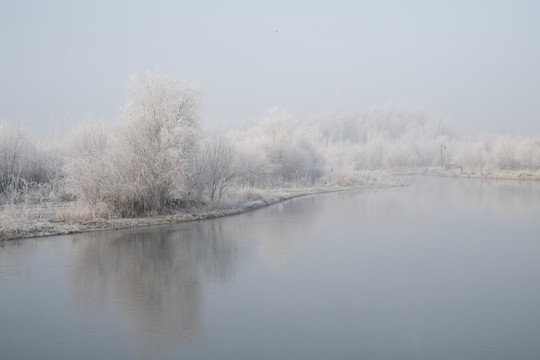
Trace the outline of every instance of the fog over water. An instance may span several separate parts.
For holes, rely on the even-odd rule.
[[[254,121],[273,105],[283,106],[302,119],[327,111],[353,111],[392,102],[426,107],[441,117],[452,120],[458,127],[478,131],[533,135],[539,132],[540,54],[540,3],[526,0],[507,2],[479,1],[428,2],[376,1],[359,2],[287,1],[276,0],[271,2],[229,1],[168,2],[123,1],[63,2],[5,1],[0,4],[0,35],[2,80],[0,84],[0,118],[15,124],[22,123],[42,136],[68,124],[77,124],[87,115],[108,119],[115,119],[125,98],[124,85],[132,72],[156,68],[182,79],[199,82],[206,91],[203,120],[211,129],[214,124]]]

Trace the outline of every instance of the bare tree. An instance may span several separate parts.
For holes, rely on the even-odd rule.
[[[221,137],[205,143],[204,151],[207,163],[206,170],[206,182],[210,201],[214,201],[217,197],[218,203],[221,203],[221,199],[224,193],[232,186],[239,176],[238,162],[238,158],[236,150],[229,140]]]

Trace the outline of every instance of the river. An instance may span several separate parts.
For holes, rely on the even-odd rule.
[[[409,177],[410,186],[330,193],[300,198],[241,215],[182,224],[4,242],[0,244],[0,359],[29,359],[416,359],[536,359],[540,358],[540,183],[425,177]]]

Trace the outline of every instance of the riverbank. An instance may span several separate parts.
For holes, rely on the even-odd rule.
[[[300,197],[324,193],[357,190],[364,190],[392,186],[401,186],[405,184],[379,184],[377,185],[353,186],[342,187],[332,186],[306,188],[274,189],[267,189],[259,191],[256,196],[251,195],[242,201],[232,202],[225,202],[218,206],[217,204],[191,203],[183,206],[171,207],[163,214],[149,214],[143,217],[131,218],[110,217],[98,216],[89,212],[76,202],[32,204],[15,204],[3,206],[0,211],[0,241],[61,235],[101,230],[115,230],[138,227],[179,223],[214,218],[239,214]]]
[[[86,208],[76,201],[66,202],[45,202],[37,204],[20,203],[0,206],[0,241],[61,235],[101,230],[113,230],[137,227],[178,223],[239,214],[302,196],[306,196],[323,193],[406,185],[405,183],[388,181],[388,177],[384,175],[384,180],[375,176],[376,181],[368,184],[343,186],[333,185],[281,189],[277,188],[265,189],[251,189],[235,196],[219,205],[210,203],[195,202],[170,207],[163,214],[149,214],[145,216],[133,218],[124,218],[112,216],[105,213],[96,213]],[[525,173],[519,172],[467,172],[456,169],[447,169],[443,170],[433,168],[429,169],[394,169],[392,176],[411,175],[453,177],[498,180],[540,180],[540,172]]]
[[[449,167],[444,169],[438,168],[401,169],[393,169],[393,175],[421,175],[447,177],[455,177],[477,179],[500,180],[527,180],[540,181],[540,171],[512,171],[494,170],[476,171],[465,168],[457,167]]]

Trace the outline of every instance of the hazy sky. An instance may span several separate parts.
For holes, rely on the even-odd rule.
[[[52,117],[61,123],[68,117],[76,121],[87,114],[110,119],[116,117],[126,97],[124,87],[130,73],[157,67],[180,78],[200,83],[206,94],[203,117],[207,123],[235,119],[256,119],[273,105],[282,105],[300,117],[325,111],[359,109],[383,104],[389,101],[426,106],[442,117],[451,119],[458,127],[479,131],[519,134],[540,134],[540,1],[264,1],[14,1],[0,0],[0,70],[0,118],[12,122],[23,120],[26,126],[45,131]]]

